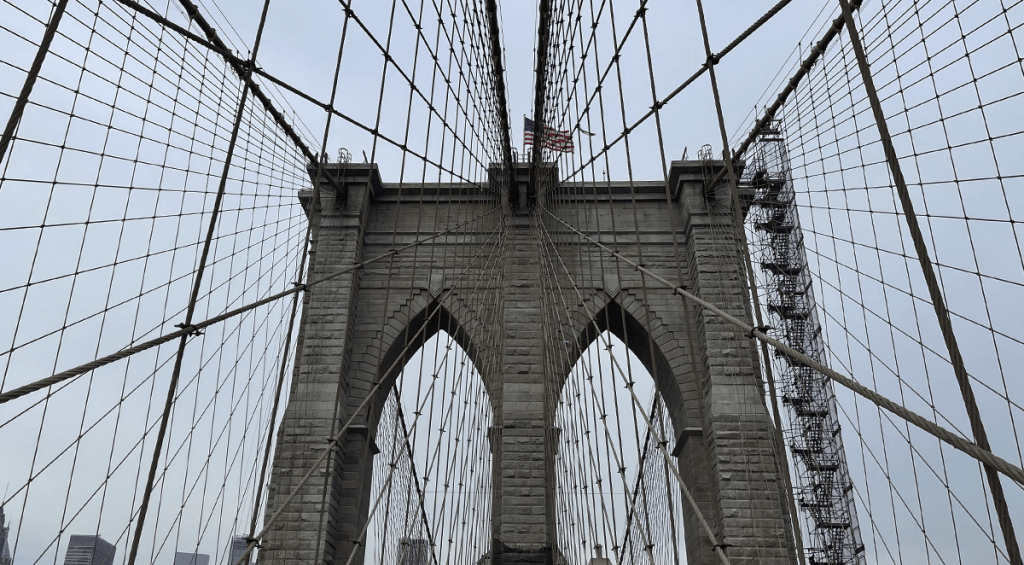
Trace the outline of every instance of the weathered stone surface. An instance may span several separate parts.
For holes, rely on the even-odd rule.
[[[290,399],[279,433],[266,515],[273,515],[347,419],[355,413],[354,428],[284,511],[265,539],[260,554],[261,565],[346,563],[367,520],[377,417],[390,388],[408,356],[437,331],[445,330],[458,341],[483,376],[495,416],[489,435],[493,460],[492,542],[489,563],[553,563],[557,547],[553,459],[559,436],[551,424],[562,382],[576,360],[560,344],[571,336],[549,334],[543,277],[537,213],[508,215],[498,256],[489,263],[473,259],[497,230],[503,214],[495,213],[474,225],[316,286],[305,295]],[[677,442],[676,463],[701,512],[734,563],[785,564],[796,563],[770,420],[763,400],[754,342],[721,319],[687,303],[655,281],[582,243],[573,233],[547,226],[584,299],[565,301],[572,328],[584,349],[605,329],[619,336],[648,368],[668,405]],[[675,162],[670,181],[671,206],[667,205],[665,183],[615,183],[611,189],[566,184],[547,204],[569,222],[664,277],[685,286],[735,316],[749,320],[749,301],[726,189],[706,194],[697,162]],[[311,256],[309,278],[316,279],[486,213],[500,204],[498,197],[467,185],[382,185],[375,166],[352,164],[343,171],[347,195],[343,205],[327,190],[321,208],[321,226]],[[683,504],[687,561],[692,565],[718,563],[694,510]],[[379,381],[381,386],[364,410],[356,412]],[[356,548],[355,563],[362,563],[362,548]]]

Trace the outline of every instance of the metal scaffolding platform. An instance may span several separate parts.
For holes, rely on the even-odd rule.
[[[814,565],[852,565],[864,563],[864,553],[842,441],[832,385],[819,372],[776,350],[776,365],[783,403],[788,407],[788,427],[785,434],[795,468],[794,489],[798,507],[802,508],[808,545],[808,562]],[[766,127],[758,138],[747,175],[756,192],[748,217],[755,234],[751,241],[753,260],[762,268],[765,308],[780,339],[793,349],[820,362],[826,361],[804,244],[781,124],[776,122]]]

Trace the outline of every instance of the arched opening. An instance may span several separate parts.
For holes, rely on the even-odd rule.
[[[695,361],[682,347],[676,350],[675,369],[657,343],[652,343],[651,329],[652,323],[644,318],[647,314],[642,311],[638,301],[632,301],[633,309],[625,308],[616,300],[610,300],[583,329],[573,349],[578,349],[577,366],[584,351],[598,342],[604,348],[609,344],[601,337],[604,332],[614,338],[611,343],[621,343],[632,360],[636,362],[653,381],[671,414],[670,421],[674,431],[673,436],[677,437],[688,428],[699,426],[698,415],[700,410],[697,406],[697,383],[695,368],[690,365]]]
[[[677,437],[669,409],[673,400],[666,401],[666,396],[678,397],[678,387],[666,366],[665,377],[656,381],[648,368],[667,364],[656,349],[653,360],[647,331],[640,327],[633,318],[616,309],[613,316],[601,317],[585,331],[579,345],[567,343],[569,349],[582,348],[562,387],[555,413],[555,425],[560,431],[555,463],[556,487],[556,524],[559,550],[566,563],[586,563],[601,554],[616,564],[686,563],[683,501],[678,482],[662,450],[662,446],[672,455]],[[670,394],[662,382],[673,384]],[[637,347],[630,348],[620,335]]]
[[[386,377],[388,385],[377,408],[375,444],[379,452],[374,456],[364,560],[367,565],[474,562],[490,549],[492,470],[489,431],[493,422],[492,408],[483,378],[472,357],[464,331],[444,312],[436,311],[419,337],[413,337],[428,318],[410,324],[410,340],[397,339],[401,351],[384,356],[382,374],[397,360],[400,366]]]
[[[386,404],[386,398],[396,386],[399,378],[417,357],[440,332],[447,336],[446,346],[457,346],[466,359],[471,361],[476,369],[487,366],[487,362],[481,358],[482,353],[470,338],[470,332],[465,324],[465,320],[461,321],[444,305],[436,301],[431,301],[411,318],[385,346],[384,352],[377,364],[376,379],[382,382],[370,412],[371,416],[370,421],[376,421],[380,411]]]

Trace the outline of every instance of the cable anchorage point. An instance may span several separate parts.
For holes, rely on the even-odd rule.
[[[193,336],[204,335],[202,329],[192,324],[179,323],[174,326],[185,331],[187,336]]]

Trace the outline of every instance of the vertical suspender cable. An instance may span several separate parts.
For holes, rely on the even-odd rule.
[[[948,310],[931,261],[890,134],[860,37],[853,19],[849,0],[839,0],[843,13],[850,41],[853,48],[866,92],[868,96],[885,155],[897,192],[935,312],[950,358],[977,445],[987,451],[991,450],[984,425],[955,335]],[[984,468],[1011,565],[1022,565],[1022,559],[1004,493],[997,470],[986,463]]]
[[[200,290],[209,252],[216,229],[219,211],[223,198],[240,127],[244,114],[247,96],[250,89],[252,74],[266,21],[270,0],[264,0],[262,13],[253,48],[252,56],[248,61],[243,78],[243,87],[234,121],[231,137],[224,160],[224,165],[213,207],[191,294],[182,328],[187,330],[191,325]],[[128,565],[135,565],[139,546],[156,474],[180,374],[186,345],[189,337],[187,333],[180,337],[178,348],[165,402],[152,459],[128,559]]]

